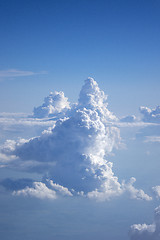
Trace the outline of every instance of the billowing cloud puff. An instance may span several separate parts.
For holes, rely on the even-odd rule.
[[[142,189],[136,189],[133,185],[135,182],[136,180],[133,176],[127,184],[124,180],[121,185],[118,181],[118,178],[115,176],[113,176],[109,178],[100,186],[100,188],[88,193],[87,196],[90,198],[94,198],[99,200],[100,201],[108,200],[109,199],[114,196],[118,196],[124,193],[130,194],[129,195],[131,199],[141,200],[150,201],[152,200],[152,197],[151,197],[145,193],[144,192]]]
[[[133,181],[128,185],[119,183],[118,179],[114,174],[112,170],[112,163],[107,160],[107,158],[114,148],[118,148],[121,144],[120,132],[118,128],[111,124],[118,119],[107,109],[107,96],[100,90],[96,81],[89,77],[85,82],[80,93],[78,104],[73,106],[71,110],[67,112],[64,118],[57,120],[53,128],[51,128],[47,131],[44,131],[42,135],[28,140],[14,141],[8,141],[3,148],[3,153],[13,155],[19,159],[15,166],[28,169],[26,170],[40,171],[56,183],[57,183],[56,187],[61,186],[66,186],[69,191],[73,189],[76,194],[81,193],[91,198],[96,198],[100,200],[104,200],[109,199],[113,196],[117,196],[127,191],[132,192],[133,198],[149,200],[151,198],[141,190],[137,190],[132,186]],[[34,188],[31,192],[37,191],[36,185]],[[53,187],[52,183],[48,188]],[[30,188],[26,190],[30,193]]]
[[[126,182],[124,180],[122,184],[124,190],[129,193],[129,194],[132,199],[142,200],[151,201],[152,199],[153,198],[149,196],[145,193],[144,192],[142,189],[136,189],[133,185],[136,181],[136,180],[133,176],[128,183],[124,183]]]
[[[34,182],[33,185],[33,187],[27,187],[21,190],[15,191],[14,190],[13,195],[15,195],[20,196],[18,195],[29,196],[34,197],[42,199],[46,198],[51,199],[56,199],[57,195],[56,197],[56,192],[53,190],[48,188],[44,183],[40,182]]]
[[[144,106],[140,107],[140,111],[143,115],[143,119],[141,119],[145,122],[147,122],[160,123],[160,106],[158,106],[154,109],[151,109],[147,107],[142,107]]]
[[[18,195],[34,197],[42,199],[46,198],[51,199],[56,199],[58,195],[67,196],[72,196],[72,194],[67,188],[55,183],[51,180],[46,180],[46,182],[45,183],[41,182],[34,182],[33,181],[32,186],[27,186],[23,189],[13,191],[13,195],[15,195],[20,196]]]
[[[94,110],[96,110],[100,117],[107,120],[114,121],[112,120],[117,120],[116,116],[111,113],[107,108],[108,105],[107,100],[107,95],[105,95],[105,93],[99,89],[97,82],[92,78],[88,78],[85,82],[85,83],[80,92],[79,98],[79,102],[78,107],[80,108],[84,108]]]
[[[34,108],[33,113],[33,117],[37,118],[41,118],[50,117],[56,116],[60,114],[63,115],[69,108],[70,110],[70,105],[68,101],[68,98],[64,96],[64,93],[60,91],[60,92],[55,91],[55,92],[49,94],[49,96],[45,97],[44,102],[41,106],[37,107]]]
[[[129,235],[131,240],[159,240],[160,238],[160,206],[155,209],[155,213],[154,220],[153,224],[149,225],[145,224],[135,224],[131,226]]]

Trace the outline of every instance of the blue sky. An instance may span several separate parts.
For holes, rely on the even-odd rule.
[[[83,81],[89,76],[94,77],[104,91],[110,96],[109,101],[111,104],[112,111],[120,115],[137,113],[139,105],[148,105],[151,107],[158,103],[159,89],[160,50],[159,46],[160,40],[160,18],[159,14],[160,2],[156,0],[154,1],[95,1],[71,1],[19,1],[15,1],[1,1],[0,13],[1,29],[1,45],[0,70],[16,69],[22,71],[31,71],[35,73],[41,73],[45,70],[47,74],[42,74],[9,78],[5,78],[1,77],[0,86],[0,97],[1,103],[0,110],[8,112],[31,112],[33,107],[40,104],[44,96],[46,96],[50,90],[63,90],[68,98],[72,101],[77,101],[79,91]]]
[[[160,214],[158,210],[153,211],[160,203],[159,157],[160,153],[160,109],[159,104],[160,76],[160,0],[24,0],[0,0],[0,21],[1,25],[0,52],[0,208],[1,215],[0,222],[0,237],[4,240],[28,240],[32,239],[45,240],[107,240],[156,240],[159,233]],[[49,92],[57,90],[65,93],[57,92],[49,95]],[[69,104],[77,101],[77,105]],[[145,106],[140,111],[139,106]],[[127,118],[121,118],[127,115],[131,117]],[[106,94],[108,98],[106,104]],[[130,116],[135,113],[135,117]]]

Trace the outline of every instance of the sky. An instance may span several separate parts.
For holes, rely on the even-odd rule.
[[[160,109],[159,105],[160,73],[160,0],[140,0],[105,0],[70,0],[22,1],[0,0],[0,9],[1,34],[0,43],[0,171],[0,238],[6,240],[27,240],[31,239],[64,240],[82,239],[87,240],[107,239],[118,240],[158,240],[160,236],[160,181],[159,177],[160,135]]]
[[[63,91],[73,102],[77,101],[79,91],[84,80],[89,76],[94,78],[98,81],[101,88],[110,96],[109,100],[115,113],[121,116],[128,113],[132,114],[137,113],[139,105],[148,105],[151,107],[158,103],[159,89],[159,50],[160,34],[159,29],[160,19],[159,14],[160,4],[158,0],[150,1],[118,1],[92,1],[88,0],[77,1],[71,0],[65,1],[61,0],[55,1],[12,1],[2,0],[0,4],[1,36],[0,80],[0,101],[1,103],[0,110],[6,112],[32,112],[33,106],[40,105],[41,101],[49,92],[54,90]],[[13,74],[8,75],[8,70],[27,71],[18,77]],[[23,98],[23,102],[18,100]]]

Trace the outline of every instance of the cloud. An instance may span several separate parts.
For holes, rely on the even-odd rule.
[[[142,189],[137,189],[132,185],[136,182],[136,178],[132,177],[128,183],[123,182],[123,184],[122,185],[124,190],[129,193],[130,197],[133,199],[142,200],[151,201],[152,199],[152,197],[151,197],[145,193],[144,192]]]
[[[125,122],[132,123],[136,122],[137,120],[136,116],[132,115],[127,115],[129,116],[126,116],[120,119],[121,122]]]
[[[28,179],[21,179],[16,181],[12,181],[8,179],[0,183],[4,186],[8,188],[13,186],[13,189],[17,188],[21,190],[15,190],[13,191],[13,195],[17,196],[21,195],[27,197],[29,196],[38,198],[43,199],[47,198],[50,199],[54,200],[58,197],[56,196],[69,196],[69,197],[73,196],[72,194],[67,188],[55,183],[51,180],[47,179],[44,184],[44,182],[33,182],[32,180]],[[27,184],[31,186],[26,186],[24,189],[23,187]]]
[[[147,107],[142,106],[141,108],[140,106],[140,111],[143,115],[142,121],[143,120],[145,122],[160,123],[160,106],[158,106],[154,109],[151,109]]]
[[[22,117],[24,118],[18,117],[14,117],[15,116],[11,117],[0,117],[0,127],[10,127],[14,128],[19,126],[42,126],[46,127],[53,126],[54,122],[55,122],[54,119],[44,119],[46,120],[41,119],[37,119],[25,117],[26,118]]]
[[[43,119],[31,118],[27,117],[28,114],[5,113],[4,113],[0,113],[0,144],[2,144],[6,139],[10,138],[15,139],[20,137],[18,136],[24,137],[29,136],[27,137],[39,136],[42,132],[50,127],[53,127],[55,123],[55,120],[53,119]]]
[[[68,102],[68,98],[65,97],[63,92],[60,91],[60,92],[55,91],[53,94],[52,92],[44,99],[44,103],[41,106],[37,107],[34,108],[33,113],[33,117],[37,118],[41,118],[57,116],[62,117],[69,108],[70,110],[70,103]]]
[[[144,142],[149,142],[153,143],[156,142],[160,143],[160,136],[146,136],[146,138]]]
[[[36,75],[41,74],[45,74],[48,72],[43,71],[35,73],[36,72],[29,71],[25,71],[14,69],[10,69],[6,70],[0,70],[0,79],[5,79],[17,77],[23,77]]]
[[[108,159],[113,150],[122,146],[121,141],[120,130],[112,124],[117,122],[116,116],[107,109],[107,96],[100,90],[96,81],[92,78],[88,78],[85,83],[80,92],[78,104],[73,105],[71,109],[67,111],[63,118],[59,118],[56,122],[53,127],[42,133],[41,136],[32,138],[28,140],[20,139],[17,141],[7,141],[3,147],[2,153],[12,156],[13,155],[18,158],[9,166],[30,171],[41,172],[44,176],[46,175],[51,179],[49,189],[54,186],[54,190],[62,186],[67,187],[68,191],[74,190],[74,194],[80,194],[91,198],[95,198],[99,200],[107,200],[114,196],[118,196],[126,191],[130,192],[132,198],[147,200],[151,200],[150,197],[141,190],[135,189],[132,185],[135,180],[127,184],[119,182],[112,169],[113,165]],[[32,190],[28,188],[23,193],[37,192],[36,184]],[[44,188],[49,185],[42,185]]]
[[[120,136],[118,128],[112,127],[108,124],[108,121],[116,118],[106,107],[106,97],[103,91],[100,90],[97,83],[93,79],[89,78],[86,81],[80,93],[78,105],[72,109],[64,119],[59,119],[51,130],[46,132],[39,137],[33,138],[24,142],[23,141],[11,142],[6,143],[3,149],[3,153],[12,154],[20,158],[22,162],[35,161],[44,164],[48,167],[47,171],[52,179],[61,185],[66,185],[78,191],[84,191],[93,190],[94,186],[98,187],[106,179],[113,175],[112,170],[112,165],[106,160],[106,156],[110,153],[114,147],[117,148],[120,143]],[[53,164],[52,168],[48,166],[48,162]]]
[[[118,178],[114,176],[111,177],[101,185],[101,189],[100,190],[96,189],[97,190],[88,193],[88,197],[97,199],[101,201],[109,200],[110,198],[114,196],[118,196],[124,193],[130,194],[129,195],[131,199],[141,200],[150,201],[152,200],[152,197],[151,197],[145,193],[144,192],[142,189],[136,189],[133,185],[136,180],[136,179],[132,177],[128,183],[124,183],[126,182],[124,180],[121,185],[118,181]]]
[[[48,180],[47,181],[53,189],[61,194],[61,195],[66,196],[73,196],[73,194],[67,189],[69,188],[67,188],[55,183],[51,180],[46,179]]]
[[[152,189],[155,194],[157,198],[160,198],[160,186],[154,186],[156,187],[152,187]]]
[[[21,196],[20,195],[24,196],[37,197],[35,198],[46,199],[44,198],[51,199],[55,199],[57,198],[56,193],[55,191],[48,188],[44,183],[40,182],[34,182],[33,185],[33,187],[27,187],[21,190],[15,191],[14,190],[13,195]]]
[[[159,240],[160,238],[160,206],[156,208],[155,209],[155,213],[154,220],[153,224],[149,225],[145,224],[135,224],[131,226],[129,234],[131,240]]]

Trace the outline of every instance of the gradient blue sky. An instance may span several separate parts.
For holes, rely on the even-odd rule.
[[[101,87],[109,96],[110,109],[118,115],[132,114],[137,113],[139,105],[147,105],[152,108],[159,103],[160,70],[160,0],[151,1],[145,0],[117,0],[113,1],[109,0],[82,0],[78,1],[72,0],[52,0],[40,1],[1,0],[0,5],[1,39],[0,37],[0,71],[11,69],[15,69],[23,71],[31,71],[37,73],[48,72],[45,74],[41,74],[29,76],[13,77],[0,77],[0,111],[11,112],[31,112],[34,106],[41,104],[44,97],[52,90],[63,90],[66,96],[72,101],[77,101],[78,94],[84,79],[90,76],[94,77]]]
[[[0,0],[0,96],[0,112],[18,112],[31,113],[34,107],[42,104],[44,97],[48,95],[50,91],[62,90],[71,102],[77,101],[79,93],[85,79],[89,76],[94,77],[100,87],[108,96],[109,110],[114,112],[117,117],[132,114],[139,115],[138,107],[143,105],[153,108],[160,104],[159,100],[160,80],[160,0],[28,0]],[[82,240],[122,240],[129,240],[128,232],[131,225],[135,223],[142,223],[151,224],[153,220],[153,209],[159,205],[159,200],[154,197],[152,201],[137,201],[124,196],[105,202],[96,202],[76,197],[68,199],[59,198],[53,202],[47,198],[43,200],[12,195],[12,180],[25,178],[36,181],[42,181],[43,174],[17,170],[16,167],[6,168],[2,165],[7,161],[0,156],[1,165],[0,172],[0,203],[1,207],[0,230],[1,240],[32,240]],[[155,138],[160,136],[160,126],[138,124],[136,128],[134,124],[120,127],[122,141],[125,147],[120,150],[114,150],[113,154],[107,158],[113,163],[113,171],[120,181],[124,179],[128,181],[133,175],[137,180],[134,186],[138,189],[142,189],[151,196],[153,186],[160,185],[159,176],[160,163],[159,159],[160,153],[160,138],[156,141],[147,141],[147,136]],[[42,131],[50,126],[48,121],[39,124],[38,120],[25,118],[15,115],[7,118],[7,114],[0,114],[0,148],[7,139],[17,140],[22,138],[26,139],[40,135]],[[64,150],[63,143],[60,151]]]

